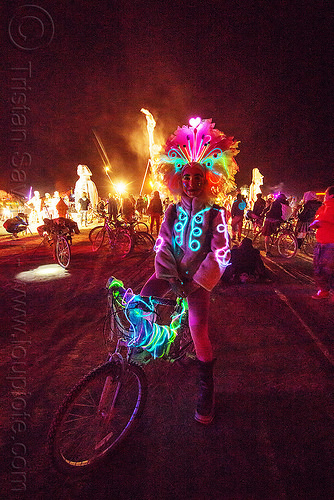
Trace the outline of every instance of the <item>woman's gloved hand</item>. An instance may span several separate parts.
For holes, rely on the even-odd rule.
[[[186,295],[183,287],[184,285],[184,283],[178,278],[171,278],[170,281],[171,286],[172,290],[175,294],[176,295],[180,297],[186,297]]]

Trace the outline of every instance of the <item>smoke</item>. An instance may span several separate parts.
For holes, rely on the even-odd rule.
[[[285,183],[281,182],[277,184],[277,185],[269,187],[269,188],[270,193],[281,193],[288,194],[284,192],[284,184]]]

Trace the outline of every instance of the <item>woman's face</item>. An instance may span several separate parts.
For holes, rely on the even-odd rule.
[[[203,172],[201,168],[195,165],[189,165],[184,168],[182,175],[182,185],[183,191],[188,197],[193,198],[197,197],[201,195],[204,189],[204,181],[205,181]]]

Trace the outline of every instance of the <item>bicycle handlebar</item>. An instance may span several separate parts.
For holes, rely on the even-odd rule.
[[[164,297],[146,296],[140,296],[140,299],[144,302],[154,302],[155,304],[167,306],[171,306],[175,307],[177,301],[173,299],[163,298]],[[117,288],[118,291],[122,297],[127,293],[127,290],[123,287],[123,283],[115,278],[114,277],[110,277],[107,282],[106,287],[108,290],[113,287]]]

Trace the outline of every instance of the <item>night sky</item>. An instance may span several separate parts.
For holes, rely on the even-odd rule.
[[[254,1],[136,1],[73,1],[47,2],[40,0],[33,7],[11,1],[2,17],[2,45],[5,49],[2,63],[1,164],[1,188],[27,193],[30,187],[41,192],[68,189],[77,181],[76,167],[80,163],[88,165],[101,195],[105,196],[110,189],[94,139],[93,128],[103,142],[111,163],[113,180],[132,182],[130,191],[138,195],[149,155],[145,116],[139,111],[143,107],[151,111],[157,122],[155,142],[163,142],[180,125],[187,124],[190,117],[212,118],[218,129],[240,141],[240,152],[237,158],[240,170],[236,177],[238,187],[250,184],[252,168],[257,167],[264,176],[264,194],[278,188],[286,193],[300,196],[307,190],[321,191],[334,182],[333,167],[332,73],[333,59],[333,9],[331,1],[278,0]],[[23,90],[14,90],[18,84]]]

